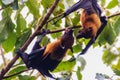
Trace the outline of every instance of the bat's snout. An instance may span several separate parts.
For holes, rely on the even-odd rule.
[[[69,28],[66,28],[65,30],[65,34],[66,33],[72,34],[73,32],[73,30]]]

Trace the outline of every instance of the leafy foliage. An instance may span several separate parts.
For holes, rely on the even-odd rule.
[[[65,70],[70,71],[72,70],[75,64],[75,61],[72,62],[68,61],[64,61],[60,63],[58,67],[54,70],[54,72],[65,71]]]
[[[76,72],[78,80],[82,80],[82,73],[81,75],[80,70],[81,72],[80,67],[78,67],[77,72]]]

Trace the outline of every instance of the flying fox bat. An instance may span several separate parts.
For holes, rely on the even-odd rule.
[[[38,39],[35,44],[31,53],[29,54],[25,53],[20,50],[17,51],[18,55],[22,58],[27,67],[30,68],[37,69],[45,78],[45,76],[56,79],[50,74],[49,70],[50,71],[53,71],[58,65],[62,60],[66,54],[68,50],[68,49],[72,49],[72,46],[74,42],[73,31],[72,29],[68,29],[68,27],[65,31],[65,33],[56,41],[48,44],[44,47],[40,48],[42,47],[39,47],[39,43],[41,40],[42,39]]]

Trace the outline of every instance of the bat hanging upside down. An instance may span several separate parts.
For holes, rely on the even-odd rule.
[[[51,78],[55,78],[49,73],[49,71],[53,71],[58,65],[62,60],[66,54],[68,49],[71,49],[72,51],[72,46],[74,42],[73,31],[74,30],[70,29],[67,28],[61,38],[60,38],[56,41],[48,44],[44,47],[40,48],[39,45],[40,39],[37,40],[33,48],[34,48],[30,54],[25,53],[20,50],[17,51],[18,55],[22,58],[27,67],[30,68],[37,69],[44,77],[46,76]]]
[[[81,37],[88,38],[95,38],[99,29],[101,27],[101,23],[100,19],[98,14],[97,16],[97,14],[93,8],[89,8],[87,9],[83,9],[80,17],[81,24],[83,28],[84,29],[80,30],[78,36],[77,34],[77,38],[83,38]]]
[[[100,7],[97,2],[97,0],[79,0],[78,2],[73,5],[63,13],[63,14],[56,22],[61,19],[65,17],[71,13],[81,8],[82,9],[84,10],[82,11],[80,19],[82,27],[83,27],[83,29],[79,31],[78,35],[75,37],[79,38],[83,38],[81,37],[88,38],[92,38],[94,41],[94,39],[96,36],[98,31],[101,26],[102,23],[105,23],[103,22],[101,22],[101,18],[102,16],[101,15],[102,11]]]

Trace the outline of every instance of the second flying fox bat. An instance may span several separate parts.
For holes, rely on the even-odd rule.
[[[77,34],[77,38],[83,38],[81,37],[88,38],[95,39],[96,36],[98,31],[101,26],[101,23],[100,18],[92,7],[88,9],[89,10],[85,9],[83,10],[80,17],[81,24],[83,28],[84,29],[80,30],[78,36]]]
[[[79,35],[78,33],[77,38],[83,38],[81,37],[88,38],[92,38],[94,41],[93,37],[94,39],[102,23],[100,19],[101,19],[101,15],[102,11],[98,4],[97,5],[97,0],[79,0],[77,3],[72,6],[67,10],[64,12],[61,18],[62,18],[68,15],[74,11],[76,11],[78,9],[82,8],[83,10],[81,14],[81,18],[80,18],[83,29],[79,31]]]
[[[41,39],[38,39],[33,48],[32,52],[29,54],[22,52],[20,51],[22,50],[19,50],[17,51],[18,55],[22,58],[27,67],[30,68],[37,69],[44,77],[46,76],[52,78],[54,78],[50,73],[49,71],[53,71],[58,65],[62,60],[66,54],[68,50],[68,49],[72,49],[72,46],[74,42],[73,31],[72,29],[66,29],[64,34],[56,41],[48,44],[44,47],[40,48],[39,45],[39,43]]]

